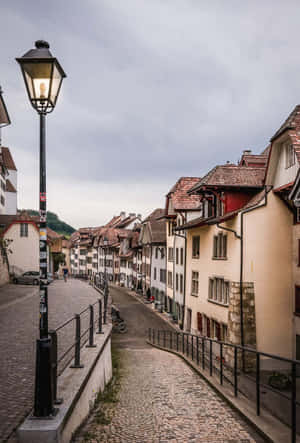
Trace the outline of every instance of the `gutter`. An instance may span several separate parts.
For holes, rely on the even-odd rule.
[[[240,211],[241,216],[240,235],[235,230],[222,226],[218,222],[216,226],[220,229],[234,233],[235,237],[240,240],[240,279],[239,283],[240,289],[240,316],[241,338],[241,346],[245,346],[244,339],[244,321],[243,298],[243,272],[244,262],[243,258],[244,244],[244,214],[248,213],[256,209],[267,206],[267,194],[271,190],[267,191],[267,186],[264,186],[265,192],[264,201],[262,204],[258,204],[247,209]],[[243,355],[243,369],[245,365],[244,354]]]

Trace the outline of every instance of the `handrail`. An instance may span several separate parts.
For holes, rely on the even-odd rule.
[[[296,374],[297,366],[300,367],[300,360],[291,359],[266,352],[262,352],[252,348],[230,343],[207,337],[184,332],[165,330],[156,330],[149,327],[148,334],[148,338],[149,342],[162,348],[169,349],[180,353],[197,364],[200,368],[210,376],[217,376],[220,384],[228,383],[233,386],[235,398],[239,392],[244,394],[251,401],[256,400],[256,414],[260,415],[261,406],[268,409],[269,405],[264,403],[263,398],[261,398],[261,389],[268,389],[273,393],[278,395],[290,404],[290,413],[289,420],[283,417],[282,418],[291,429],[291,442],[296,443],[297,425],[297,408],[300,404],[296,394]],[[267,384],[261,379],[261,362],[270,359],[277,361],[281,361],[288,364],[287,369],[290,373],[289,393],[283,392],[278,388]],[[242,356],[248,353],[256,356],[248,361],[248,369],[253,371],[252,378],[243,367]],[[256,388],[255,390],[246,386],[245,383],[241,386],[239,376],[255,384]],[[229,362],[224,359],[228,357],[226,353],[227,348],[232,348],[234,352],[229,354]],[[217,345],[219,352],[215,353]],[[282,409],[281,415],[285,416]],[[280,409],[277,413],[280,417]],[[284,407],[286,411],[286,405],[284,402]]]

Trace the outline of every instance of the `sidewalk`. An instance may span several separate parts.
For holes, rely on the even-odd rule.
[[[37,286],[29,285],[6,284],[0,287],[0,310],[4,309],[25,299],[38,294],[38,290]]]

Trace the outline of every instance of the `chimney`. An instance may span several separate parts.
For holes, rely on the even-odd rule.
[[[247,150],[243,150],[243,154],[250,155],[252,151],[251,149],[245,149]]]
[[[121,212],[120,213],[121,220],[124,220],[126,216],[126,212],[123,211]]]
[[[141,214],[137,214],[137,218],[141,220],[142,219],[142,215]]]
[[[134,213],[129,213],[129,217],[134,217],[137,215]]]

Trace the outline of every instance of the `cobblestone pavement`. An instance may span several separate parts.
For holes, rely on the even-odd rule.
[[[33,391],[35,356],[35,340],[38,336],[38,318],[39,302],[38,289],[31,286],[15,286],[15,294],[13,285],[7,285],[7,294],[3,288],[0,295],[12,301],[1,305],[0,312],[0,353],[1,357],[0,374],[0,442],[6,441],[14,429],[30,411],[33,403]],[[49,287],[49,329],[55,328],[78,312],[97,300],[99,293],[86,283],[76,280],[70,280],[66,283],[61,280],[52,283]],[[74,324],[68,328],[64,328],[59,334],[58,340],[66,345],[71,342],[74,332]],[[13,434],[9,441],[14,443],[15,439]],[[21,299],[21,288],[24,288],[24,295]]]
[[[215,393],[203,379],[193,372],[191,368],[178,357],[172,354],[153,348],[146,344],[147,330],[149,326],[167,329],[167,325],[144,306],[120,290],[113,289],[112,293],[114,302],[119,306],[121,313],[128,325],[128,334],[114,336],[114,345],[120,349],[122,365],[121,387],[119,394],[119,401],[114,407],[110,424],[104,425],[96,425],[92,416],[87,426],[83,430],[75,442],[87,442],[91,443],[106,442],[114,443],[121,442],[155,442],[159,443],[170,442],[260,442],[264,441]]]

